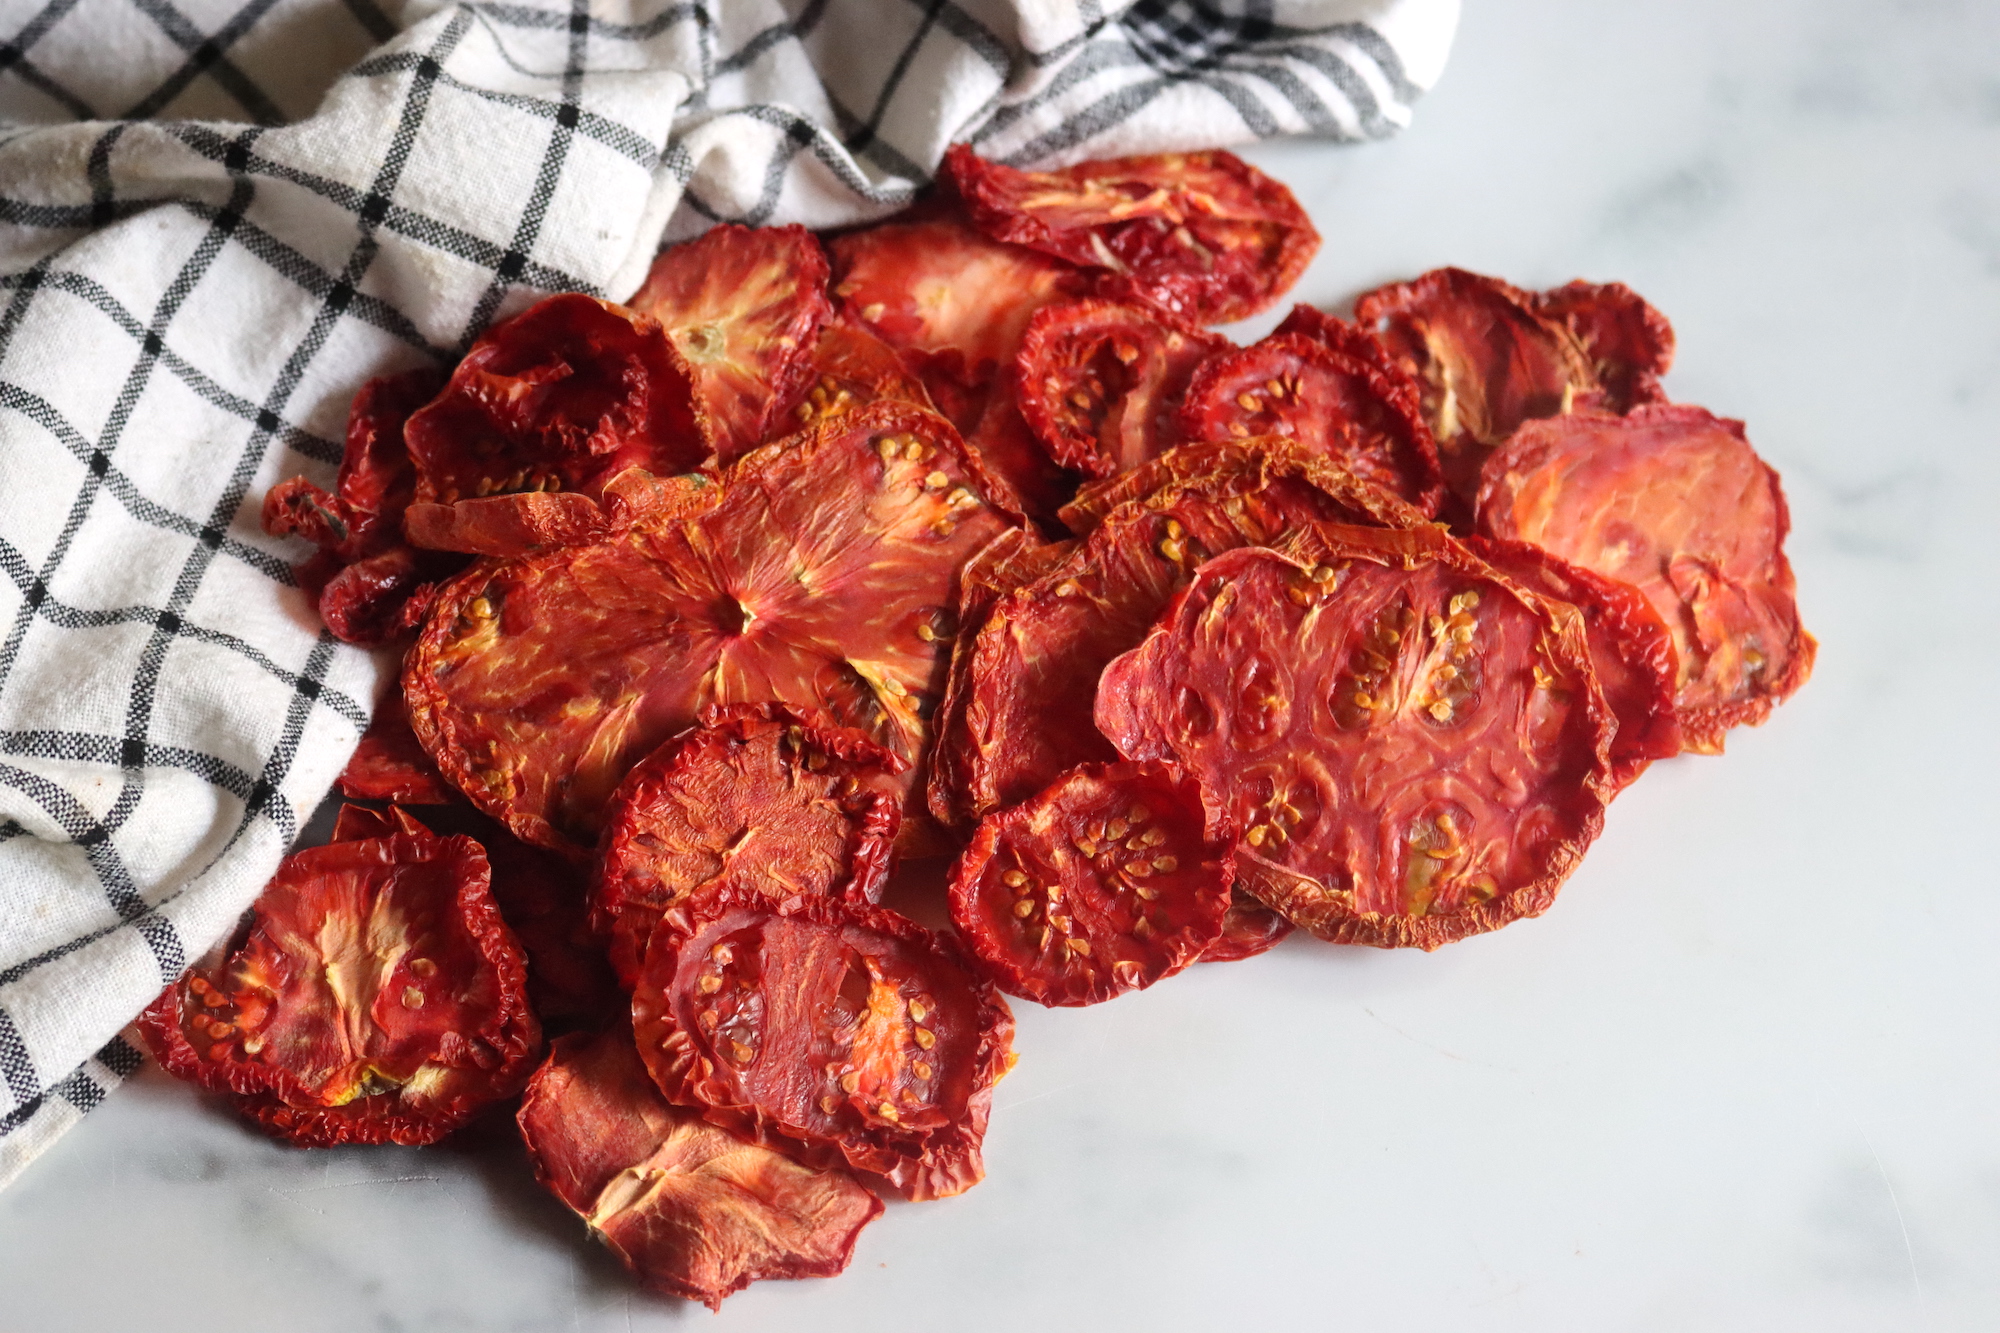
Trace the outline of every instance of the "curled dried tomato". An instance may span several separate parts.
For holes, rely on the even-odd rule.
[[[1607,752],[1613,728],[1574,612],[1521,589],[1433,526],[1397,530],[1321,527],[1294,534],[1291,555],[1257,547],[1227,552],[1206,563],[1142,645],[1106,667],[1098,688],[1098,724],[1129,759],[1175,759],[1198,777],[1217,814],[1242,832],[1238,871],[1243,887],[1299,925],[1335,942],[1430,948],[1545,910],[1597,831],[1612,790]]]
[[[812,350],[832,310],[825,294],[830,270],[817,238],[798,225],[751,228],[726,223],[659,255],[644,284],[628,303],[634,310],[658,320],[693,372],[696,392],[716,437],[719,461],[730,462],[790,425],[787,415],[810,383]]]
[[[1419,512],[1321,459],[1306,456],[1281,440],[1207,451],[1214,469],[1182,468],[1179,449],[1142,469],[1167,479],[1158,491],[1115,510],[1060,567],[997,600],[967,651],[965,720],[953,766],[965,788],[953,803],[979,817],[1026,799],[1079,763],[1113,761],[1118,755],[1092,723],[1097,674],[1108,661],[1142,641],[1163,607],[1208,554],[1247,544],[1269,544],[1301,525],[1324,521],[1417,524],[1425,521]]]
[[[691,371],[655,319],[577,293],[545,298],[521,314],[490,328],[478,338],[438,397],[410,418],[404,433],[417,473],[415,501],[446,504],[499,494],[564,490],[597,497],[605,482],[630,467],[661,475],[695,471],[712,453],[709,425],[696,401]]]
[[[1029,800],[986,817],[951,875],[950,902],[953,925],[1002,990],[1047,1005],[1087,1005],[1146,987],[1185,968],[1220,938],[1231,899],[1233,838],[1206,834],[1202,793],[1193,781],[1164,763],[1081,765]]]
[[[1490,461],[1479,501],[1480,529],[1490,535],[1534,543],[1577,566],[1639,588],[1671,631],[1678,656],[1676,706],[1685,749],[1719,753],[1729,727],[1758,724],[1804,683],[1811,671],[1817,645],[1799,622],[1793,573],[1782,550],[1790,519],[1778,477],[1744,438],[1743,425],[1691,406],[1646,405],[1623,417],[1592,413],[1527,424]]]
[[[934,818],[949,826],[973,822],[969,811],[961,804],[967,776],[961,771],[971,645],[998,598],[1048,573],[1071,555],[1075,542],[1044,542],[1028,529],[1006,529],[961,568],[955,618],[948,637],[953,645],[945,689],[933,718],[934,737],[926,789],[928,807]]]
[[[527,1086],[517,1118],[539,1181],[572,1209],[648,1288],[720,1308],[723,1299],[759,1279],[829,1277],[846,1269],[860,1229],[882,1213],[882,1202],[844,1170],[813,1170],[770,1148],[749,1144],[666,1100],[652,1083],[623,1024],[595,1035],[575,1034],[558,1040]]]
[[[1379,338],[1422,389],[1423,409],[1437,442],[1446,482],[1469,510],[1486,456],[1526,420],[1566,413],[1576,406],[1602,402],[1603,386],[1589,355],[1565,325],[1542,315],[1533,295],[1494,278],[1450,268],[1431,271],[1413,282],[1388,286],[1364,294],[1357,303],[1357,320]]]
[[[1670,757],[1681,750],[1681,732],[1674,704],[1679,662],[1670,631],[1643,594],[1634,586],[1588,571],[1527,543],[1474,536],[1466,539],[1467,546],[1483,559],[1524,586],[1548,598],[1575,606],[1583,618],[1589,649],[1598,680],[1618,724],[1610,750],[1615,782],[1620,789],[1638,777],[1653,759]]]
[[[1226,151],[1168,154],[1089,161],[1052,172],[1026,172],[980,158],[960,143],[947,150],[943,167],[976,223],[987,235],[1120,276],[1132,291],[1198,324],[1219,323],[1244,318],[1266,307],[1297,280],[1318,248],[1320,237],[1287,187]]]
[[[515,1093],[534,1066],[541,1034],[525,997],[524,957],[489,894],[487,858],[473,839],[411,831],[333,843],[289,856],[253,907],[247,933],[219,966],[194,971],[167,990],[140,1018],[140,1029],[162,1065],[174,1075],[231,1095],[235,1107],[273,1135],[306,1146],[381,1142],[427,1144],[458,1128],[482,1106]]]
[[[1646,402],[1666,401],[1657,379],[1672,366],[1676,336],[1664,315],[1622,283],[1592,284],[1580,280],[1534,296],[1534,308],[1546,318],[1565,327],[1584,350],[1606,392],[1609,405],[1620,411]]]
[[[1300,335],[1275,335],[1252,346],[1220,354],[1204,363],[1186,388],[1180,430],[1192,441],[1272,436],[1285,437],[1403,499],[1429,515],[1435,514],[1444,492],[1435,443],[1423,419],[1418,397],[1407,381],[1383,374],[1375,366]]]
[[[350,799],[385,801],[419,805],[449,805],[458,795],[443,779],[412,733],[400,689],[391,689],[380,703],[356,750],[337,780],[342,794]]]
[[[1027,325],[1018,355],[1018,399],[1021,412],[1054,461],[1090,476],[1107,476],[1133,467],[1179,443],[1178,411],[1196,367],[1230,343],[1146,305],[1095,300],[1046,305]]]
[[[1312,306],[1302,303],[1296,305],[1273,331],[1274,336],[1301,335],[1327,348],[1365,363],[1390,378],[1400,392],[1420,396],[1419,384],[1390,353],[1386,346],[1364,327],[1328,314]]]
[[[699,726],[663,744],[628,773],[610,804],[592,895],[593,918],[610,940],[613,963],[628,986],[636,980],[653,930],[665,915],[684,929],[691,897],[733,885],[780,900],[797,895],[839,894],[875,902],[887,878],[901,813],[892,776],[907,767],[903,761],[853,730],[836,727],[814,711],[770,702],[706,710]]]
[[[958,566],[1007,524],[981,500],[948,422],[909,405],[879,402],[747,456],[723,472],[714,504],[693,518],[639,522],[608,542],[482,566],[444,590],[405,666],[405,687],[415,731],[441,770],[476,803],[531,843],[577,852],[595,843],[611,791],[639,758],[685,727],[709,704],[776,700],[823,709],[838,725],[855,727],[914,766],[923,754],[950,643],[938,630],[949,615]],[[920,780],[914,768],[899,779],[907,789]]]
[[[908,1199],[952,1196],[976,1184],[983,1175],[981,1151],[993,1086],[1011,1064],[1012,1018],[1004,1002],[975,974],[951,941],[885,909],[825,896],[797,897],[775,905],[764,895],[732,887],[694,902],[687,934],[663,930],[650,947],[633,1000],[634,1031],[646,1066],[671,1101],[701,1107],[705,1118],[755,1142],[778,1145],[807,1165],[841,1165],[882,1176]]]
[[[329,841],[334,843],[388,837],[401,833],[427,834],[431,831],[406,810],[393,804],[385,812],[353,804],[343,804],[337,813],[335,823]]]
[[[364,647],[377,647],[392,641],[410,626],[409,608],[426,585],[451,576],[464,565],[464,558],[446,553],[418,551],[404,545],[346,564],[330,577],[318,595],[318,610],[329,631],[339,640]]]
[[[661,520],[697,512],[714,499],[715,483],[708,473],[691,473],[661,478],[632,467],[605,482],[597,499],[575,492],[528,492],[459,501],[453,504],[415,503],[405,513],[405,530],[414,546],[488,556],[519,557],[603,541],[640,519]]]

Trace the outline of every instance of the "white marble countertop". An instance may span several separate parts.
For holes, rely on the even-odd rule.
[[[1984,0],[1474,1],[1447,75],[1404,138],[1381,146],[1271,145],[1251,155],[1299,191],[1327,240],[1298,297],[1338,308],[1364,287],[1449,262],[1544,287],[1579,275],[1630,282],[1674,318],[1682,346],[1670,393],[1740,418],[1789,487],[1802,611],[1823,644],[1816,679],[1766,727],[1732,736],[1727,757],[1662,763],[1613,807],[1604,834],[1549,916],[1424,956],[1291,942],[1260,961],[1198,969],[1145,994],[1075,1013],[1019,1005],[1021,1065],[997,1095],[985,1185],[945,1204],[894,1207],[861,1237],[851,1272],[832,1282],[764,1283],[709,1314],[640,1294],[529,1176],[502,1120],[445,1149],[300,1152],[273,1146],[155,1072],[143,1073],[0,1195],[0,1333],[715,1329],[1348,1329],[1471,1332],[1990,1330],[2000,1326],[2000,884],[1979,846],[2000,807],[2000,691],[1992,690],[2000,625],[2000,8]]]

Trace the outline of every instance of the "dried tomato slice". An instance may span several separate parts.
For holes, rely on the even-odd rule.
[[[1479,502],[1480,528],[1490,535],[1535,543],[1574,565],[1638,587],[1671,630],[1679,660],[1676,706],[1686,749],[1717,754],[1729,727],[1761,723],[1810,676],[1817,644],[1801,627],[1794,595],[1795,581],[1782,549],[1790,519],[1778,477],[1745,439],[1742,424],[1691,406],[1646,405],[1623,417],[1591,413],[1526,425],[1491,459]]]
[[[832,415],[851,410],[885,398],[924,407],[934,406],[927,390],[898,353],[845,313],[826,322],[813,349],[808,390],[792,411],[798,428],[809,427]]]
[[[418,551],[406,546],[398,546],[343,566],[329,578],[318,595],[318,609],[325,626],[338,640],[364,647],[378,647],[398,637],[409,625],[408,608],[424,586],[455,574],[465,563],[463,557],[447,553]]]
[[[411,731],[407,711],[399,689],[391,689],[378,705],[374,716],[347,765],[337,780],[342,794],[350,799],[384,801],[418,805],[445,805],[457,800],[457,794],[437,771]]]
[[[346,1143],[430,1143],[461,1125],[482,1106],[515,1093],[534,1066],[541,1035],[526,1000],[523,956],[488,892],[488,860],[473,839],[411,832],[332,843],[287,857],[253,908],[246,938],[215,968],[194,971],[167,990],[140,1018],[140,1030],[167,1071],[233,1097],[235,1107],[277,1137],[310,1147]]]
[[[558,1040],[527,1086],[517,1118],[539,1181],[574,1211],[648,1288],[719,1308],[723,1299],[759,1279],[832,1277],[847,1268],[859,1230],[883,1212],[882,1202],[845,1171],[806,1168],[773,1149],[751,1144],[666,1101],[652,1083],[627,1030],[621,1027],[593,1035],[575,1034]]]
[[[1670,368],[1675,350],[1675,335],[1666,317],[1622,283],[1592,284],[1579,280],[1533,297],[1533,305],[1542,316],[1565,327],[1587,354],[1612,406],[1621,411],[1642,403],[1666,400],[1657,378]]]
[[[1219,937],[1202,952],[1199,963],[1239,961],[1265,953],[1292,932],[1293,924],[1279,913],[1266,906],[1239,887],[1234,887]]]
[[[412,543],[419,547],[501,557],[518,557],[602,541],[640,519],[661,521],[697,512],[715,499],[715,481],[708,473],[691,473],[661,478],[632,467],[605,482],[597,499],[574,492],[518,493],[446,504],[414,503],[405,514],[405,530]]]
[[[950,904],[954,927],[1002,990],[1047,1005],[1077,1006],[1101,1002],[1172,975],[1196,960],[1220,938],[1231,899],[1233,837],[1207,835],[1201,790],[1195,782],[1164,763],[1080,765],[1030,800],[987,817],[951,873]]]
[[[1141,642],[1164,606],[1208,554],[1242,545],[1268,545],[1301,525],[1324,522],[1424,524],[1421,513],[1325,461],[1304,455],[1280,440],[1229,449],[1236,466],[1200,472],[1113,512],[1064,565],[997,601],[967,651],[967,699],[955,770],[963,780],[962,806],[978,817],[1025,800],[1079,763],[1109,761],[1118,756],[1092,723],[1097,676],[1109,660]],[[1169,455],[1149,466],[1163,476],[1175,474],[1181,461]]]
[[[833,314],[826,292],[830,270],[818,240],[800,225],[750,228],[728,223],[662,253],[654,262],[644,284],[628,303],[634,310],[658,320],[693,372],[697,395],[715,433],[717,458],[725,464],[753,448],[790,423],[785,418],[811,380],[811,354],[821,329]]]
[[[942,216],[915,222],[883,224],[848,233],[829,241],[835,294],[844,313],[893,348],[924,353],[956,353],[960,379],[969,386],[983,384],[1014,357],[1030,317],[1045,304],[1080,294],[1086,282],[1073,266],[1024,248],[989,239],[960,218]]]
[[[974,822],[964,803],[965,776],[959,762],[966,744],[964,735],[971,645],[998,598],[1044,575],[1068,559],[1076,544],[1070,541],[1044,543],[1028,529],[1007,529],[968,561],[960,572],[955,621],[950,639],[953,645],[945,689],[933,718],[933,741],[926,792],[929,811],[941,824],[956,825]]]
[[[1618,725],[1610,750],[1615,783],[1621,789],[1639,776],[1653,759],[1671,757],[1681,751],[1681,731],[1674,706],[1679,661],[1670,631],[1642,592],[1633,586],[1582,568],[1528,543],[1474,536],[1465,543],[1477,555],[1524,586],[1548,598],[1570,604],[1582,615],[1593,666]]]
[[[967,485],[971,474],[948,423],[922,409],[882,401],[746,456],[723,473],[714,505],[691,519],[639,523],[607,543],[481,566],[443,591],[405,667],[405,690],[417,736],[449,779],[527,842],[578,853],[594,844],[611,791],[639,758],[688,725],[707,704],[777,700],[824,709],[837,724],[856,727],[913,766],[927,747],[931,706],[945,670],[948,645],[936,629],[950,607],[958,566],[1008,524]],[[921,779],[914,769],[900,779],[907,789]]]
[[[709,424],[696,402],[691,371],[655,319],[577,293],[549,297],[480,335],[440,395],[410,418],[404,434],[417,471],[415,501],[446,504],[498,494],[564,489],[596,498],[605,482],[630,467],[661,475],[695,471],[712,453]]]
[[[983,394],[981,411],[966,441],[968,449],[997,484],[989,498],[1007,512],[1031,518],[1044,528],[1057,529],[1056,513],[1073,495],[1078,475],[1057,465],[1021,412],[1017,368],[1009,367]]]
[[[971,1187],[983,1176],[981,1149],[993,1086],[1011,1064],[1012,1014],[951,941],[885,909],[825,896],[798,897],[775,905],[763,895],[732,888],[697,900],[686,936],[663,931],[651,946],[633,1001],[635,1036],[648,1069],[671,1101],[701,1107],[705,1118],[755,1142],[779,1145],[806,1165],[844,1165],[881,1176],[910,1200],[947,1197]]]
[[[1603,401],[1603,386],[1589,355],[1565,325],[1543,316],[1533,295],[1494,278],[1449,268],[1432,271],[1409,283],[1387,286],[1364,294],[1357,303],[1357,320],[1381,339],[1405,370],[1422,385],[1423,409],[1435,437],[1446,482],[1468,509],[1479,485],[1479,473],[1486,456],[1526,420],[1568,413],[1574,407]]]
[[[1108,665],[1098,687],[1097,724],[1129,759],[1172,758],[1198,776],[1217,813],[1243,831],[1238,870],[1243,887],[1302,927],[1337,942],[1427,949],[1543,911],[1598,830],[1612,790],[1607,751],[1613,728],[1574,612],[1521,589],[1433,526],[1399,530],[1320,527],[1293,536],[1294,556],[1256,547],[1223,553],[1204,565],[1143,645]]]
[[[593,921],[610,940],[613,963],[625,985],[635,984],[649,939],[664,915],[685,929],[691,897],[735,886],[780,900],[797,895],[837,894],[876,902],[888,875],[901,814],[894,777],[907,764],[857,732],[833,726],[815,711],[770,703],[706,710],[699,726],[663,744],[627,774],[611,802],[591,896]]]
[[[1361,325],[1344,320],[1306,304],[1296,304],[1273,331],[1273,336],[1301,335],[1333,351],[1363,362],[1390,378],[1401,392],[1421,396],[1418,383],[1396,360],[1382,342]]]
[[[1178,410],[1197,366],[1230,343],[1144,304],[1092,300],[1052,304],[1038,311],[1025,330],[1018,356],[1019,407],[1023,416],[1056,463],[1102,478],[1133,467],[1179,443]]]
[[[1370,364],[1297,334],[1275,335],[1252,346],[1224,353],[1205,362],[1186,389],[1180,429],[1192,441],[1274,436],[1290,439],[1414,505],[1427,515],[1435,515],[1444,492],[1436,445],[1422,416],[1418,397],[1404,381],[1385,375]]]
[[[407,811],[393,804],[385,812],[354,804],[343,804],[338,812],[329,842],[341,842],[390,837],[400,833],[429,834],[430,830]]]
[[[1050,172],[1026,172],[980,158],[960,143],[947,150],[943,167],[979,228],[988,235],[1121,276],[1135,292],[1198,324],[1220,323],[1244,318],[1268,306],[1301,275],[1318,247],[1320,237],[1288,188],[1230,153],[1218,151],[1096,160]]]

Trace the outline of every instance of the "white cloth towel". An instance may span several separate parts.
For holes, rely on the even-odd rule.
[[[1304,133],[1356,141],[1392,134],[1442,70],[1459,0],[414,0],[399,13],[359,0],[0,0],[0,1185],[139,1063],[119,1029],[242,915],[350,754],[391,665],[327,637],[289,573],[304,546],[264,536],[257,515],[266,488],[299,472],[330,482],[350,396],[371,375],[454,358],[482,326],[552,289],[628,296],[659,245],[725,220],[849,225],[906,204],[954,140],[1023,166]]]

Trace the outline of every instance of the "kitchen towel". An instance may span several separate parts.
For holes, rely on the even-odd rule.
[[[550,290],[629,296],[657,248],[721,220],[830,226],[870,220],[907,204],[954,140],[1019,166],[1308,134],[1361,142],[1394,133],[1443,68],[1459,0],[416,0],[399,10],[367,0],[0,0],[0,988],[0,1185],[139,1064],[119,1029],[240,917],[343,766],[394,663],[330,639],[289,573],[306,548],[263,535],[257,516],[267,487],[300,472],[329,484],[351,395],[371,375],[454,360],[480,328]]]

